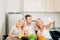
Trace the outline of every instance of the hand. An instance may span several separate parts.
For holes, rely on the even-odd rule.
[[[26,29],[25,34],[28,34],[28,31]]]
[[[20,34],[19,33],[18,38],[21,38],[22,36],[22,34]]]
[[[54,23],[54,20],[49,21],[52,23]]]
[[[54,19],[52,18],[48,18],[49,21],[53,23],[54,21]]]

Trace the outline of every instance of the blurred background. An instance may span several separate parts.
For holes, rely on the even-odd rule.
[[[54,19],[54,24],[52,25],[52,29],[49,30],[53,31],[56,30],[60,32],[60,0],[0,0],[0,40],[4,39],[3,38],[3,35],[8,34],[8,32],[11,26],[16,23],[19,18],[25,18],[23,17],[27,14],[33,15],[32,16],[33,21],[37,19],[37,18],[41,18],[44,22],[45,26],[51,19]]]

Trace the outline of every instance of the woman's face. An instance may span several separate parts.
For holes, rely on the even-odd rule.
[[[40,20],[37,20],[37,27],[38,25],[41,29],[43,25],[43,24],[42,20],[38,19]]]
[[[20,20],[19,24],[20,26],[24,26],[25,24],[24,20],[22,20],[24,19]]]

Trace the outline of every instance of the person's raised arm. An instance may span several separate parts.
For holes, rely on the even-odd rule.
[[[45,24],[46,29],[49,29],[51,26],[52,24],[53,26],[54,20],[51,20],[46,26]]]

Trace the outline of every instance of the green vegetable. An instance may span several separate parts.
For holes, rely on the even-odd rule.
[[[36,35],[34,34],[30,34],[28,39],[31,40],[36,40]]]

